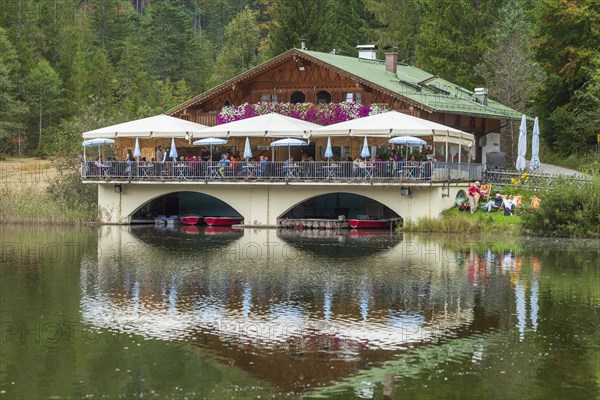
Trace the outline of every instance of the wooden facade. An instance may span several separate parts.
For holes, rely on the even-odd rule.
[[[238,106],[245,103],[272,102],[309,102],[313,103],[332,102],[342,102],[351,98],[366,105],[377,104],[385,104],[391,109],[425,119],[441,123],[474,134],[477,138],[491,132],[500,132],[501,120],[476,116],[438,112],[413,100],[404,97],[397,93],[372,83],[296,50],[292,49],[275,58],[232,79],[192,99],[169,111],[170,115],[213,127],[217,122],[216,116],[223,106]],[[475,159],[481,160],[479,148]]]

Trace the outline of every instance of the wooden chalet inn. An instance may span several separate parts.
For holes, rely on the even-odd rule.
[[[183,103],[169,111],[169,115],[206,125],[213,126],[217,124],[217,115],[224,106],[238,106],[242,104],[263,102],[322,103],[353,101],[364,105],[383,104],[394,110],[453,127],[475,135],[476,140],[474,156],[476,162],[486,162],[486,154],[500,152],[500,132],[507,120],[520,120],[520,113],[488,98],[486,89],[479,88],[471,91],[410,65],[398,62],[396,53],[388,52],[384,61],[375,59],[376,46],[359,46],[359,58],[302,49],[292,49]]]

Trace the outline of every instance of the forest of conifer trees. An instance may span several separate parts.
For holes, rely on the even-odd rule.
[[[392,46],[399,54],[399,59],[468,88],[483,86],[489,88],[491,97],[524,113],[540,116],[545,146],[556,154],[579,154],[593,150],[600,121],[600,0],[41,0],[0,0],[0,154],[68,155],[79,148],[81,132],[102,126],[161,113],[197,94],[299,44],[304,38],[309,49],[355,56],[357,44],[376,43],[382,48]]]

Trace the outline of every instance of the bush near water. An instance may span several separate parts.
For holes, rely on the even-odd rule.
[[[582,181],[565,177],[558,179],[536,191],[526,186],[520,186],[521,182],[493,190],[497,192],[523,196],[523,206],[511,216],[505,216],[502,211],[485,212],[481,208],[473,215],[468,212],[459,211],[457,206],[443,213],[440,218],[422,218],[414,222],[407,222],[400,230],[408,232],[466,233],[464,234],[482,233],[502,235],[517,235],[522,234],[534,236],[561,237],[581,237],[600,238],[600,174],[594,174],[590,181]],[[536,209],[530,209],[531,199],[535,193],[542,198],[540,207]],[[481,201],[480,207],[486,202]]]

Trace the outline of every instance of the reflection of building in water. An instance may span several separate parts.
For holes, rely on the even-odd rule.
[[[139,334],[149,338],[189,341],[223,359],[232,359],[241,367],[269,379],[282,386],[290,385],[298,374],[305,376],[305,381],[319,384],[355,373],[370,363],[379,363],[395,357],[410,348],[424,346],[439,339],[468,336],[474,323],[474,292],[453,252],[443,255],[435,253],[444,250],[434,244],[387,234],[359,241],[349,240],[348,233],[322,238],[315,242],[304,236],[281,236],[274,230],[250,230],[217,242],[211,236],[168,233],[117,227],[101,228],[97,262],[84,262],[81,267],[82,313],[85,321],[96,327]],[[482,323],[487,327],[493,326],[497,320]]]
[[[489,285],[492,270],[497,268],[501,274],[510,276],[510,283],[514,290],[515,311],[517,319],[516,323],[519,333],[519,337],[522,341],[525,336],[525,332],[527,328],[527,311],[529,302],[529,317],[533,331],[537,331],[538,321],[537,321],[539,309],[538,301],[539,295],[539,283],[538,279],[541,268],[540,262],[537,258],[532,256],[530,260],[531,268],[531,274],[525,275],[523,272],[523,258],[519,255],[515,255],[512,250],[504,250],[502,257],[496,257],[489,248],[481,259],[472,248],[469,253],[469,261],[467,279],[472,285],[477,286],[479,282],[483,282],[487,285]],[[529,288],[529,298],[527,293]]]

